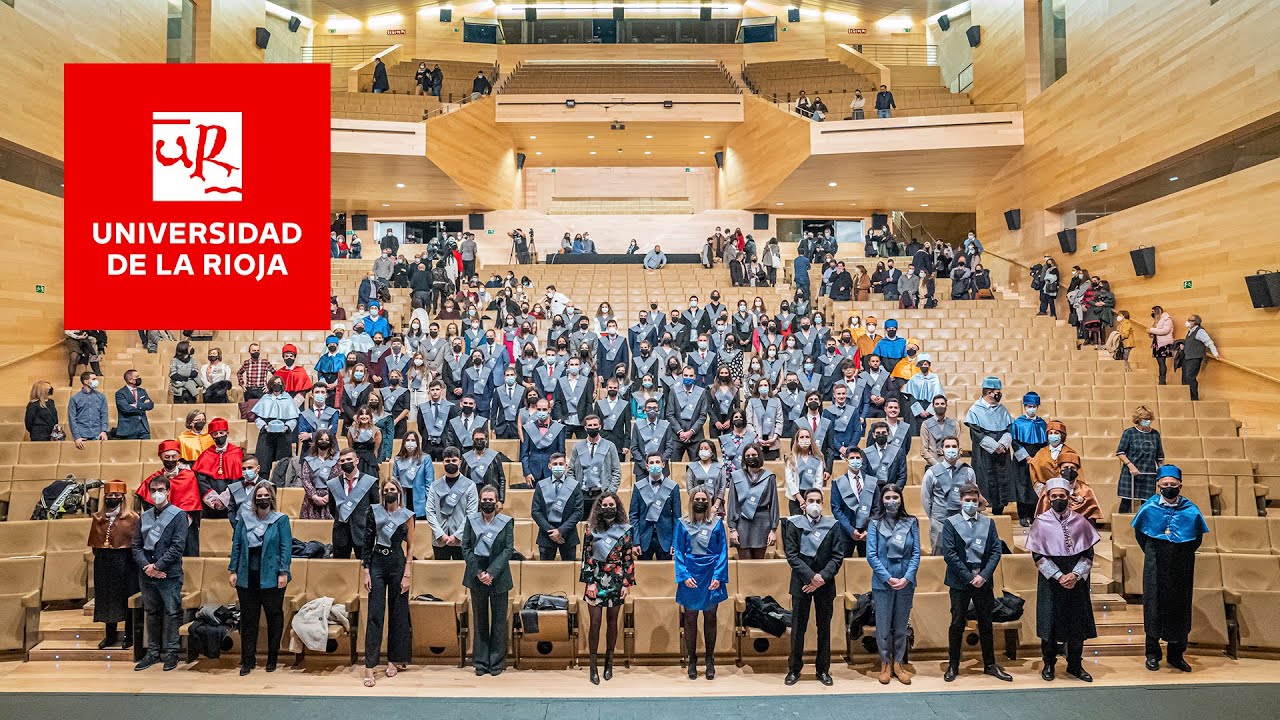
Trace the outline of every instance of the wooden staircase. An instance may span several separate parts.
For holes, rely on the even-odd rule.
[[[41,613],[40,642],[31,649],[27,658],[31,661],[68,662],[120,662],[130,664],[134,662],[133,649],[122,649],[118,646],[100,650],[97,645],[105,638],[104,626],[92,621],[92,600],[81,610],[63,610],[45,611]]]

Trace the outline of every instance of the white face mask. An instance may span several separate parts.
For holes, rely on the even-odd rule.
[[[863,460],[859,457],[856,456],[848,458],[848,465],[851,470],[856,471],[860,470],[862,466]]]
[[[1035,417],[1037,413],[1038,408],[1034,406],[1027,406],[1023,409],[1027,417]]]
[[[417,448],[417,442],[413,441],[407,441],[403,443],[405,449],[411,452],[415,451]]]
[[[959,448],[944,448],[943,451],[945,457],[949,460],[954,460],[959,457]]]
[[[810,438],[801,438],[797,440],[797,447],[801,449],[807,449],[811,446],[812,442]]]
[[[152,491],[152,497],[153,503],[158,506],[163,505],[168,501],[168,492],[161,490],[159,491]]]
[[[1048,435],[1048,440],[1051,446],[1056,446],[1062,443],[1062,435],[1055,433]]]
[[[1192,328],[1194,325],[1192,322],[1188,321],[1184,324],[1188,329]]]
[[[700,460],[710,460],[712,456],[712,451],[707,449],[702,449],[698,452]]]
[[[815,520],[822,516],[822,507],[820,503],[809,503],[806,507],[806,513],[808,517]]]

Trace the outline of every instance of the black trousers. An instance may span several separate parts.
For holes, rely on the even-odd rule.
[[[288,460],[292,455],[292,445],[289,432],[279,432],[281,433],[261,431],[258,436],[255,451],[261,470],[261,477],[269,478],[273,464],[280,460]]]
[[[241,613],[240,618],[241,666],[255,666],[256,662],[260,616],[265,613],[267,624],[267,647],[268,663],[274,663],[277,658],[282,636],[284,620],[283,609],[284,589],[276,587],[264,588],[247,588],[237,587],[237,594]],[[250,582],[256,583],[258,578],[249,578]]]
[[[475,274],[476,266],[476,261],[474,258],[470,260],[463,259],[463,272],[465,277],[469,278]]]
[[[792,604],[791,647],[788,663],[788,672],[799,673],[803,666],[804,652],[804,640],[812,607],[816,616],[817,650],[815,660],[815,671],[820,674],[829,672],[831,651],[830,642],[830,631],[835,595],[834,583],[828,582],[813,593],[792,593]]]
[[[648,546],[642,552],[639,558],[641,560],[654,560],[667,561],[672,559],[671,548],[662,548],[656,529]]]
[[[407,664],[411,657],[412,636],[409,613],[409,593],[400,591],[406,560],[401,547],[371,549],[368,560],[368,569],[370,576],[370,587],[366,616],[365,643],[365,668],[375,668],[380,662],[384,620],[386,615],[387,643],[387,659],[389,663]]]
[[[335,520],[331,535],[332,543],[332,558],[339,559],[345,559],[353,556],[357,559],[364,559],[364,548],[360,545],[355,544],[353,528],[348,524]]]
[[[576,561],[578,543],[561,543],[563,544],[537,542],[539,556],[539,560],[555,560],[558,554],[561,560]]]
[[[1051,296],[1042,292],[1040,295],[1039,313],[1044,314],[1048,314],[1056,319],[1056,296]]]
[[[1067,667],[1068,672],[1075,672],[1082,669],[1083,641],[1064,643],[1066,647]],[[1051,666],[1055,664],[1059,653],[1059,643],[1042,640],[1041,645],[1042,658],[1046,666]]]
[[[437,560],[462,560],[464,559],[461,545],[454,546],[446,545],[441,545],[437,546],[433,545],[433,558]]]
[[[199,539],[200,533],[201,515],[201,511],[187,512],[189,522],[187,534],[187,541],[183,552],[184,557],[200,557],[200,543]]]
[[[1184,358],[1182,366],[1182,384],[1189,386],[1191,401],[1199,401],[1198,388],[1198,382],[1197,377],[1199,373],[1203,362],[1203,358]]]
[[[992,614],[994,607],[994,591],[989,583],[980,588],[968,587],[963,589],[949,588],[951,621],[949,627],[948,663],[954,666],[959,664],[968,608],[971,601],[975,609],[982,655],[983,666],[987,667],[995,664],[995,658],[992,623]]]
[[[1148,659],[1160,660],[1162,656],[1160,641],[1158,636],[1147,635],[1145,638],[1145,654]],[[1168,657],[1171,662],[1182,659],[1187,647],[1187,642],[1185,639],[1181,641],[1170,641],[1167,643],[1168,647]]]
[[[473,654],[473,668],[490,672],[505,670],[507,661],[508,643],[508,613],[509,592],[491,592],[486,589],[472,589],[470,593],[472,616]]]

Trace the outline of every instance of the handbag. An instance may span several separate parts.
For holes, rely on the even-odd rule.
[[[51,440],[58,441],[66,440],[66,434],[60,424],[54,426],[51,431],[50,436]]]

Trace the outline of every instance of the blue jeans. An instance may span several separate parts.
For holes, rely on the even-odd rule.
[[[380,94],[385,92],[385,90],[375,88],[372,92],[376,94]]]
[[[877,114],[877,118],[891,118],[891,109],[877,109],[876,112]]]
[[[140,588],[146,616],[146,628],[147,654],[163,658],[177,656],[179,644],[179,628],[182,622],[181,594],[182,586],[182,578],[155,579],[140,573]]]
[[[873,589],[872,593],[875,612],[875,629],[878,651],[881,662],[903,662],[907,647],[909,618],[914,596],[915,586],[910,584],[901,590],[883,589]]]

